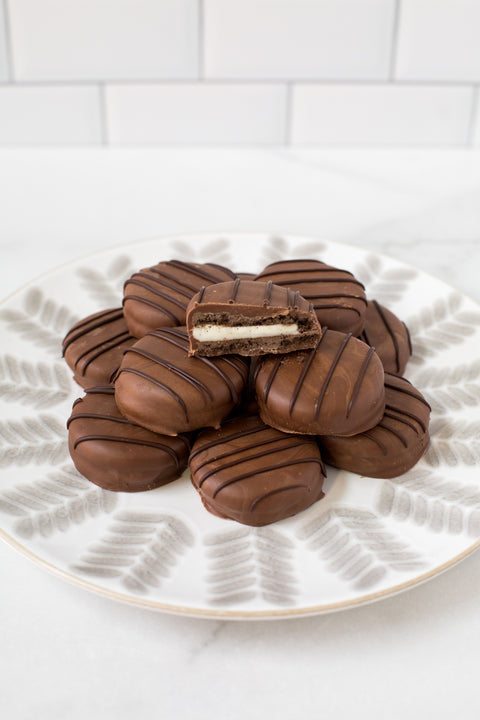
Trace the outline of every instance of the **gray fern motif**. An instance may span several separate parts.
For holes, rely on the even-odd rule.
[[[14,465],[24,466],[30,463],[39,464],[46,463],[57,464],[64,460],[68,454],[65,426],[64,422],[60,422],[55,416],[47,414],[39,414],[35,416],[18,419],[13,419],[0,422],[0,468],[8,467]]]
[[[0,318],[7,323],[10,330],[39,347],[43,348],[58,357],[63,337],[70,328],[78,319],[66,305],[60,305],[50,298],[46,298],[41,290],[37,287],[33,287],[23,296],[23,309],[4,308],[0,313]]]
[[[299,590],[293,562],[293,542],[275,527],[257,528],[242,527],[210,535],[205,538],[206,552],[209,568],[206,579],[211,603],[224,605],[245,603],[259,595],[266,601],[274,605],[285,605],[294,603]]]
[[[452,467],[463,464],[469,466],[474,466],[480,462],[480,421],[469,421],[457,419],[453,422],[446,417],[440,417],[433,420],[430,425],[430,435],[431,441],[428,449],[424,457],[426,462],[431,466],[436,467],[443,464]]]
[[[350,584],[357,590],[368,590],[378,583],[390,569],[398,572],[415,570],[424,566],[425,562],[421,555],[402,539],[388,531],[380,517],[371,511],[343,506],[334,508],[321,512],[299,529],[298,536],[307,542],[307,546],[318,554],[321,559],[326,562],[328,570]]]
[[[377,509],[381,516],[389,516],[400,522],[409,521],[419,526],[423,526],[436,533],[445,532],[452,534],[464,533],[476,537],[480,537],[480,490],[478,485],[465,485],[442,478],[425,469],[415,469],[394,480],[384,481],[377,502]]]
[[[413,344],[413,354],[409,362],[416,364],[423,364],[429,358],[456,345],[463,343],[465,339],[475,333],[477,328],[480,324],[480,313],[473,311],[463,311],[464,298],[457,292],[452,292],[446,298],[440,297],[431,305],[424,308],[414,316],[406,321],[411,333]]]
[[[0,492],[0,511],[19,518],[14,525],[14,531],[21,537],[30,538],[36,535],[48,537],[57,532],[66,532],[72,527],[83,523],[90,518],[94,518],[104,513],[112,512],[118,501],[118,495],[95,486],[79,474],[73,466],[69,464],[61,467],[57,470],[47,473],[45,477],[26,483],[18,483],[13,489]]]
[[[260,261],[267,265],[278,261],[296,257],[307,259],[316,259],[321,260],[321,253],[325,252],[326,244],[320,241],[308,241],[301,243],[294,243],[283,237],[279,236],[270,236],[262,246]]]
[[[74,565],[74,569],[88,575],[106,578],[118,578],[125,588],[133,592],[144,593],[160,586],[164,580],[170,576],[173,570],[189,547],[194,544],[194,535],[184,521],[172,514],[124,510],[116,513],[105,535],[96,543],[92,544],[78,562]]]
[[[170,250],[173,256],[165,259],[178,259],[191,262],[204,263],[209,261],[228,267],[233,270],[240,270],[242,269],[230,267],[233,265],[232,246],[233,240],[228,238],[218,237],[205,244],[204,243],[192,245],[188,242],[184,240],[176,239],[170,242]]]
[[[11,402],[17,402],[39,409],[51,407],[67,399],[71,389],[71,381],[67,371],[63,365],[40,362],[35,363],[9,355],[0,356],[0,395],[2,399]]]
[[[123,293],[123,285],[125,281],[132,273],[135,269],[129,256],[123,254],[118,256],[110,263],[105,272],[98,271],[91,266],[85,266],[78,268],[76,272],[80,278],[82,285],[94,300],[99,303],[100,309],[110,307],[116,307],[121,304]]]
[[[459,410],[466,407],[474,407],[480,403],[480,360],[475,362],[451,367],[430,367],[415,373],[413,379],[416,385],[421,388],[432,406],[432,410],[442,413],[452,410]]]
[[[389,269],[385,267],[385,263],[382,258],[374,253],[367,255],[366,259],[355,268],[354,275],[365,285],[368,298],[374,298],[379,302],[387,305],[399,301],[403,296],[407,290],[409,285],[418,275],[418,271],[412,268],[405,267],[393,268]]]

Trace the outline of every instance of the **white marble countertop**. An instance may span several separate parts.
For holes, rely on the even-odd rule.
[[[478,719],[480,711],[477,682],[480,641],[480,553],[476,553],[442,575],[403,594],[369,605],[328,615],[291,620],[234,622],[177,617],[122,605],[77,588],[38,568],[5,544],[0,543],[2,642],[0,661],[3,715],[13,720],[24,718],[114,719],[166,716],[178,718],[294,718],[316,716],[335,718],[447,718]],[[307,150],[133,149],[0,150],[0,282],[3,296],[52,267],[103,248],[153,236],[202,231],[250,231],[287,232],[343,241],[380,251],[420,267],[480,301],[480,153],[465,151]]]

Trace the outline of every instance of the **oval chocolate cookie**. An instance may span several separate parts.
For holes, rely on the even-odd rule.
[[[192,298],[187,309],[187,325],[190,341],[190,351],[192,355],[215,356],[231,353],[252,356],[269,353],[291,352],[295,350],[312,348],[320,338],[321,329],[311,304],[290,289],[277,286],[270,282],[264,283],[238,279],[234,281],[214,284],[204,288]]]
[[[241,395],[248,379],[249,361],[236,355],[214,358],[188,357],[189,343],[186,328],[161,328],[147,334],[126,351],[120,368],[115,380],[116,398],[119,409],[127,417],[141,425],[161,434],[174,435],[203,427],[219,427],[221,422],[241,399]]]
[[[428,429],[430,414],[430,407],[422,395],[408,380],[386,372],[385,377],[385,412],[381,420],[374,428],[352,437],[319,437],[323,457],[326,462],[339,468],[370,477],[381,478],[391,478],[403,474],[413,467],[423,455],[429,443]]]
[[[161,327],[183,326],[186,322],[186,308],[191,298],[204,286],[235,279],[235,274],[228,269],[213,263],[197,264],[171,260],[136,272],[125,282],[123,304],[126,321],[131,333],[139,339],[149,331]]]
[[[102,311],[94,314],[75,324],[63,339],[63,355],[67,363],[74,373],[74,378],[78,384],[85,388],[97,385],[105,385],[111,383],[113,375],[120,365],[124,350],[137,340],[129,332],[124,318],[122,308]]]
[[[380,421],[384,411],[384,371],[380,360],[372,348],[352,336],[323,328],[321,340],[313,350],[286,354],[282,356],[265,356],[258,359],[255,383],[261,418],[270,425],[286,432],[326,435],[352,435],[372,427]]]
[[[298,435],[287,435],[264,424],[256,414],[233,419],[225,423],[221,429],[202,431],[194,444],[189,462],[193,485],[199,493],[206,508],[214,514],[253,526],[262,526],[293,515],[305,509],[324,496],[322,489],[325,472],[317,445],[312,438]]]
[[[299,292],[302,297],[311,302],[321,325],[325,325],[331,329],[347,333],[350,332],[355,336],[359,335],[363,328],[367,302],[363,284],[354,277],[352,273],[345,270],[338,269],[316,260],[287,260],[269,264],[255,279],[265,282],[271,280],[274,284],[284,286]]]
[[[374,300],[368,301],[364,329],[358,338],[367,344],[374,347],[384,367],[385,371],[397,374],[403,375],[407,363],[412,353],[411,339],[407,326],[392,312]]]
[[[187,464],[190,447],[189,440],[187,436],[167,437],[150,431],[123,417],[116,406],[113,386],[88,388],[84,397],[76,400],[67,424],[69,435],[69,448],[72,459],[79,472],[92,482],[105,489],[118,491],[131,492],[149,490],[172,481],[181,475]]]

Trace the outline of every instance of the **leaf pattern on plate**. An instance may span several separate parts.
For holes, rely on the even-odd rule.
[[[56,357],[60,357],[61,342],[66,333],[79,318],[65,305],[60,305],[50,298],[46,298],[41,290],[34,286],[27,291],[23,297],[23,309],[5,308],[0,311],[0,318],[5,321],[12,332],[31,342],[35,345],[48,351]]]
[[[367,297],[376,300],[382,304],[389,305],[401,300],[408,289],[410,283],[418,277],[418,271],[413,268],[404,267],[392,268],[385,267],[385,262],[377,255],[372,253],[367,255],[364,261],[355,267],[353,271],[356,278],[360,280],[366,287]]]
[[[299,528],[298,537],[307,542],[308,548],[317,553],[320,558],[326,562],[328,570],[350,584],[356,590],[367,590],[377,584],[386,574],[388,570],[403,571],[414,571],[425,566],[426,560],[402,538],[395,535],[387,529],[381,518],[371,511],[355,507],[340,506],[321,511],[312,519]]]
[[[0,422],[0,468],[16,465],[21,466],[31,463],[37,464],[48,463],[57,465],[68,456],[68,450],[66,436],[65,422],[60,422],[57,417],[47,414],[39,414],[35,416],[17,419],[6,420]]]
[[[452,534],[466,533],[471,536],[480,537],[480,486],[476,485],[466,485],[450,480],[446,480],[426,469],[416,468],[401,477],[383,482],[377,503],[377,510],[383,516],[390,516],[399,522],[410,521],[435,533],[445,532]]]
[[[79,277],[83,287],[95,301],[99,303],[99,310],[105,309],[111,307],[117,307],[121,305],[123,294],[123,285],[125,281],[136,269],[130,256],[122,254],[114,258],[108,266],[106,271],[102,272],[91,266],[83,266],[78,268],[76,272]]]
[[[67,464],[31,482],[18,483],[14,488],[0,493],[0,511],[19,518],[13,527],[21,538],[30,538],[37,535],[47,538],[57,532],[65,532],[74,526],[81,524],[90,518],[94,518],[103,513],[111,513],[118,503],[118,494],[104,490],[92,484],[77,472],[73,465]]]
[[[50,364],[43,362],[30,362],[22,358],[18,358],[11,355],[0,356],[0,394],[2,399],[11,402],[17,402],[38,409],[48,408],[60,403],[69,397],[72,387],[69,374],[64,366],[60,364]]]
[[[227,605],[244,603],[259,596],[269,603],[276,605],[293,604],[299,591],[293,560],[294,545],[291,539],[274,527],[252,528],[243,526],[230,530],[209,535],[204,540],[209,567],[209,571],[206,578],[211,603]]]
[[[263,262],[263,267],[259,267],[259,272],[267,265],[281,260],[294,258],[313,259],[322,260],[321,254],[325,251],[326,245],[324,242],[315,240],[301,243],[293,242],[286,238],[281,236],[270,236],[261,247],[260,266]]]
[[[235,272],[242,271],[234,266],[231,246],[233,241],[231,239],[223,237],[217,237],[208,242],[204,245],[192,244],[186,240],[178,239],[173,239],[170,243],[170,247],[172,256],[161,258],[157,261],[176,259],[188,262],[193,262],[202,264],[208,262],[213,262],[224,266]]]
[[[173,570],[178,564],[188,548],[194,546],[194,535],[185,522],[174,514],[142,511],[138,510],[121,510],[112,517],[113,522],[99,541],[91,544],[73,568],[81,573],[102,578],[119,578],[124,587],[133,592],[144,594],[160,586],[165,579],[171,576]]]
[[[430,367],[423,369],[418,369],[412,373],[411,378],[415,385],[422,388],[422,392],[426,397],[431,405],[434,412],[441,413],[477,406],[480,402],[480,360],[472,363],[454,366]]]
[[[463,464],[469,466],[474,466],[480,462],[480,421],[468,421],[460,419],[451,420],[445,416],[434,419],[430,424],[430,435],[431,441],[424,458],[430,466],[437,467],[441,465],[452,467]]]
[[[423,364],[429,359],[440,353],[449,349],[454,345],[462,344],[469,336],[473,335],[480,324],[480,312],[468,311],[461,311],[465,300],[460,293],[453,291],[446,297],[437,298],[433,304],[425,307],[406,321],[412,337],[413,354],[409,361],[414,364]]]

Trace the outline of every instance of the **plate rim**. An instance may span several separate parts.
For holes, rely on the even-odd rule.
[[[206,608],[200,608],[161,602],[116,591],[102,586],[69,572],[37,554],[31,550],[0,526],[0,538],[8,545],[27,559],[51,574],[87,591],[125,604],[174,615],[191,617],[199,619],[234,620],[276,620],[309,617],[341,611],[373,603],[385,598],[392,597],[424,583],[445,572],[470,556],[480,549],[480,538],[453,557],[437,566],[411,579],[383,589],[342,601],[287,609],[241,610]],[[254,231],[213,231],[186,232],[157,235],[115,245],[81,255],[51,268],[30,279],[7,295],[0,299],[0,308],[12,298],[33,284],[85,260],[109,253],[117,253],[142,244],[183,239],[210,239],[214,236],[231,239],[260,236],[293,238],[298,241],[316,241],[367,252],[416,271],[450,288],[480,308],[480,303],[469,295],[448,282],[412,264],[373,249],[335,239],[328,239],[324,237],[299,233],[260,230]]]

